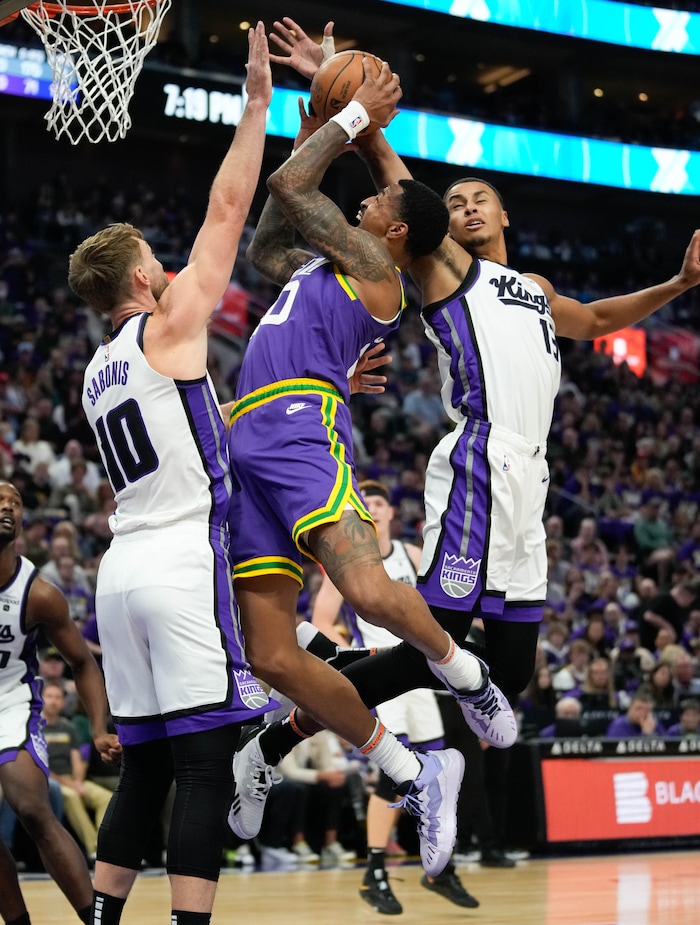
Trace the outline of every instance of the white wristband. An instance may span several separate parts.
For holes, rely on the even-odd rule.
[[[323,54],[323,59],[324,61],[335,54],[335,44],[333,36],[324,35],[321,43],[321,47]]]
[[[369,126],[370,120],[368,115],[363,105],[355,100],[351,100],[340,112],[329,120],[335,122],[342,127],[347,134],[351,141],[363,130]]]

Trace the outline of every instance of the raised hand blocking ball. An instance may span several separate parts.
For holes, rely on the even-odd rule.
[[[341,111],[352,98],[365,79],[362,61],[363,57],[369,58],[376,76],[380,74],[383,64],[382,60],[371,54],[356,50],[340,51],[324,61],[313,76],[310,91],[311,105],[316,116],[326,122]],[[373,131],[379,126],[371,124],[363,133],[368,133]]]

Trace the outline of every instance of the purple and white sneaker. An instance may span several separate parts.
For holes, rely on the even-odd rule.
[[[477,690],[465,692],[457,690],[447,681],[434,663],[428,660],[428,664],[435,675],[442,681],[458,702],[467,724],[477,737],[494,747],[502,749],[511,747],[516,741],[518,734],[517,720],[507,699],[500,689],[490,681],[488,668],[482,660],[472,655],[480,663],[482,671],[482,684]]]
[[[456,807],[465,766],[463,755],[455,749],[449,748],[444,750],[436,750],[417,755],[423,766],[418,777],[408,785],[407,791],[399,802],[389,805],[393,808],[402,807],[418,819],[417,825],[422,865],[427,875],[436,876],[443,871],[451,857],[457,834]]]

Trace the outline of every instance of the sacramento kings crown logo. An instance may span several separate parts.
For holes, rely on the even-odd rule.
[[[234,674],[240,697],[245,707],[252,710],[265,706],[269,703],[269,698],[263,689],[254,677],[247,671],[235,671]]]
[[[440,584],[443,591],[448,595],[454,598],[465,598],[475,587],[482,560],[466,559],[460,556],[455,556],[445,553],[440,574]]]

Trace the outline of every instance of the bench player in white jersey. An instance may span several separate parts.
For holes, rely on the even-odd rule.
[[[392,782],[380,771],[379,780],[369,797],[367,809],[367,840],[368,862],[360,893],[361,897],[376,910],[385,914],[400,914],[402,909],[389,884],[385,866],[386,846],[400,810],[387,806],[394,800]],[[327,639],[344,648],[350,639],[353,646],[365,649],[378,649],[397,645],[401,640],[385,628],[369,623],[349,608],[329,577],[325,575],[315,601],[311,622]],[[412,690],[377,706],[375,712],[382,723],[402,740],[419,749],[444,747],[444,727],[434,691],[422,688]],[[384,568],[392,580],[415,586],[422,550],[416,545],[392,539],[391,529],[394,513],[388,489],[380,482],[368,480],[359,483],[360,490],[377,529],[377,538]],[[475,909],[479,902],[465,890],[451,861],[438,877],[422,876],[420,884],[459,905]],[[320,639],[315,638],[315,646],[319,647]]]
[[[102,674],[83,637],[70,617],[67,602],[58,588],[40,578],[34,563],[16,553],[15,540],[21,531],[23,504],[19,491],[9,482],[0,481],[0,782],[4,797],[36,844],[44,866],[83,921],[89,922],[92,902],[92,885],[85,857],[77,844],[53,813],[48,796],[48,754],[41,715],[43,682],[38,672],[37,635],[40,629],[71,667],[79,695],[89,718],[96,747],[106,761],[118,760],[120,747],[116,736],[108,733],[106,726],[108,709]],[[6,846],[0,841],[0,915],[8,925],[29,925],[29,915],[19,886],[15,862]]]
[[[234,138],[212,184],[206,215],[185,267],[171,283],[141,233],[127,224],[113,225],[85,240],[71,257],[69,279],[72,289],[92,308],[108,316],[112,329],[86,368],[82,400],[115,494],[116,510],[110,522],[114,538],[101,563],[97,579],[96,607],[108,696],[124,753],[120,781],[100,829],[95,876],[95,918],[103,925],[115,925],[138,872],[148,838],[175,777],[176,792],[167,848],[173,923],[209,922],[221,865],[226,815],[233,789],[231,762],[241,725],[262,714],[269,700],[249,671],[233,592],[227,518],[232,488],[224,422],[207,368],[207,325],[230,280],[240,238],[258,182],[271,89],[268,44],[262,22],[248,32],[247,101]]]
[[[678,274],[666,282],[630,294],[584,303],[557,293],[551,283],[541,276],[521,273],[509,267],[504,231],[510,223],[500,195],[490,183],[470,176],[451,185],[444,198],[450,214],[449,235],[434,253],[413,263],[409,271],[421,291],[425,330],[438,352],[444,407],[457,427],[435,448],[426,473],[424,549],[417,585],[441,625],[462,643],[475,616],[484,619],[487,660],[495,683],[512,698],[526,686],[532,676],[546,585],[545,534],[541,523],[548,485],[546,446],[561,371],[557,335],[586,341],[638,322],[700,282],[700,230],[693,234]],[[362,661],[347,670],[366,702],[378,702],[376,685],[398,694],[404,677],[413,672],[419,684],[428,682],[425,662],[403,642],[393,654]],[[369,167],[378,189],[411,175],[379,130],[353,142]],[[310,78],[323,60],[323,52],[292,19],[274,24],[280,35],[274,40],[289,56],[275,58]],[[326,42],[332,34],[331,22],[324,30]]]

